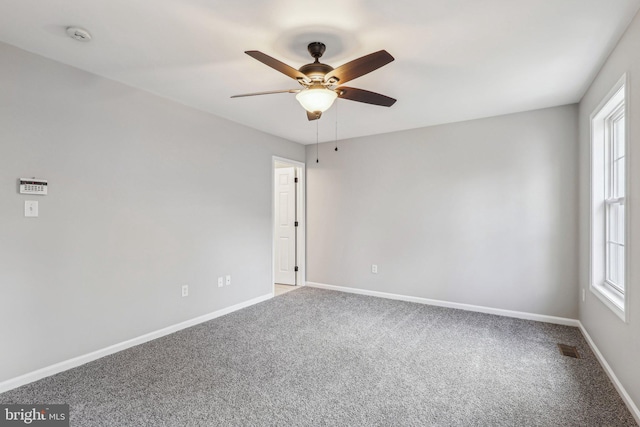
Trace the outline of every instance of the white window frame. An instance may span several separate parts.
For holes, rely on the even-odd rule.
[[[591,202],[590,213],[590,291],[622,320],[628,322],[628,311],[629,291],[628,287],[629,255],[629,210],[624,195],[620,197],[612,193],[612,188],[604,188],[607,183],[612,184],[610,166],[613,162],[610,143],[612,131],[611,123],[623,114],[625,118],[624,164],[625,195],[629,194],[629,108],[628,95],[629,85],[625,73],[590,116],[591,131],[590,140],[590,185]],[[624,210],[624,255],[623,288],[609,279],[608,262],[610,238],[607,207],[620,204]]]

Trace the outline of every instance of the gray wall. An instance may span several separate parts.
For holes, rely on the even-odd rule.
[[[640,319],[640,210],[640,15],[637,15],[581,101],[579,113],[580,142],[580,286],[586,290],[586,301],[580,304],[580,320],[637,406],[640,404]],[[594,295],[589,292],[589,242],[590,180],[589,172],[590,136],[590,115],[619,79],[626,71],[630,90],[629,108],[630,116],[626,118],[629,125],[629,141],[630,149],[627,155],[630,168],[630,178],[627,189],[627,206],[631,237],[627,243],[629,266],[626,283],[629,302],[629,324],[624,323]]]
[[[209,115],[0,43],[0,301],[0,334],[3,344],[0,353],[0,381],[271,292],[271,155],[304,161],[304,147]],[[49,180],[49,196],[25,196],[17,193],[17,178],[33,176]],[[24,199],[40,201],[40,218],[23,218]],[[218,289],[216,278],[231,273],[232,286]],[[188,283],[191,296],[182,299],[179,287]]]
[[[338,153],[330,143],[320,145],[320,163],[315,164],[316,146],[307,146],[307,214],[308,218],[307,281],[547,315],[578,318],[577,225],[578,181],[577,106],[573,105],[349,140],[341,143]],[[379,274],[371,274],[371,264],[378,264]]]

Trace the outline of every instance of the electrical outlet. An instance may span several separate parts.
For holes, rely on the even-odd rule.
[[[226,275],[226,284],[225,282],[226,286],[232,285],[231,284],[231,275]]]
[[[181,289],[182,289],[182,297],[187,297],[188,295],[188,285],[183,285]]]
[[[377,274],[378,272],[378,266],[376,264],[372,264],[371,268],[371,272],[374,274]]]
[[[223,287],[224,283],[224,279],[221,275],[221,277],[218,277],[217,281],[218,287]]]

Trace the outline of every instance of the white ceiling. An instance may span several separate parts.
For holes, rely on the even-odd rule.
[[[0,40],[15,46],[182,103],[286,139],[307,144],[316,142],[316,123],[309,121],[292,93],[230,99],[235,94],[300,87],[296,82],[242,53],[246,50],[259,50],[297,68],[312,61],[305,49],[308,42],[321,41],[328,46],[322,61],[335,67],[358,57],[384,48],[397,60],[372,73],[352,81],[347,85],[377,92],[399,99],[390,109],[339,99],[338,135],[341,139],[433,125],[578,102],[598,69],[640,7],[640,0],[326,0],[319,2],[284,0],[0,0]],[[335,106],[318,123],[321,142],[335,139]],[[77,42],[66,36],[65,27],[73,25],[84,27],[94,35],[90,43]]]

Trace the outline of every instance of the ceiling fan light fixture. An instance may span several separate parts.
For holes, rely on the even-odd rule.
[[[301,90],[295,97],[305,110],[312,113],[318,112],[323,113],[331,107],[338,95],[335,91],[323,87],[319,88],[312,88]]]
[[[395,103],[395,99],[373,92],[352,87],[338,86],[376,70],[395,59],[385,50],[381,50],[348,62],[336,68],[318,61],[324,52],[326,46],[320,42],[313,42],[308,45],[308,51],[315,61],[296,69],[268,55],[256,50],[245,51],[246,54],[279,72],[297,81],[303,88],[295,90],[281,90],[235,95],[231,98],[279,93],[297,93],[296,98],[305,110],[309,121],[318,120],[325,111],[329,109],[337,98],[375,105],[389,107]]]

